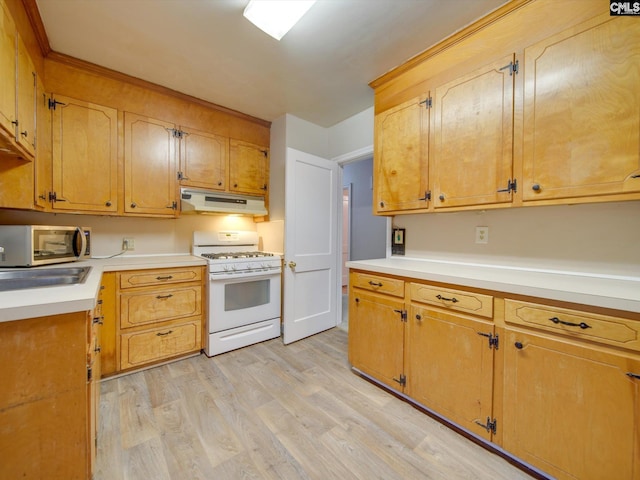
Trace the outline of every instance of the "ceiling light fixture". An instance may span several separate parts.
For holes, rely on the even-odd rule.
[[[243,13],[246,18],[259,28],[277,40],[280,40],[299,20],[312,6],[316,0],[250,0]]]

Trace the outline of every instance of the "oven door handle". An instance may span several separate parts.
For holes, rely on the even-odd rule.
[[[257,278],[261,277],[266,278],[279,276],[281,272],[280,268],[276,268],[274,269],[262,270],[243,273],[237,271],[231,272],[223,272],[209,273],[210,281],[218,281],[241,280],[251,278]]]

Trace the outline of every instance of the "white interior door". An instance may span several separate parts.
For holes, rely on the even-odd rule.
[[[284,300],[283,342],[287,344],[336,326],[338,322],[337,301],[340,275],[338,256],[338,245],[340,229],[338,213],[341,186],[339,184],[339,165],[335,162],[289,148],[286,155],[285,178],[285,236]]]

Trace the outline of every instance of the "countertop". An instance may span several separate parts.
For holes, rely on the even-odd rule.
[[[392,257],[388,258],[346,262],[347,267],[367,271],[490,290],[600,307],[640,313],[640,276],[611,275],[595,273],[508,266],[424,258]]]
[[[207,265],[204,259],[187,254],[177,254],[175,255],[160,255],[122,256],[102,259],[96,258],[69,263],[34,268],[81,267],[90,266],[91,270],[85,281],[81,284],[63,286],[47,287],[0,292],[0,322],[10,321],[36,317],[91,310],[95,307],[97,295],[100,287],[102,272],[115,271]]]

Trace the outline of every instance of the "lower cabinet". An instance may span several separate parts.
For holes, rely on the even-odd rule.
[[[537,303],[511,298],[507,294],[454,288],[422,281],[351,270],[350,274],[349,333],[349,360],[353,367],[383,385],[405,394],[411,400],[526,463],[556,478],[588,480],[611,479],[631,480],[640,478],[640,316],[631,312],[628,317],[598,313],[587,307],[581,310],[542,299]]]
[[[90,312],[83,311],[67,314],[55,315],[0,323],[0,364],[2,368],[2,381],[0,387],[0,479],[43,478],[57,480],[82,480],[91,478],[95,445],[95,426],[97,422],[97,377],[93,374],[99,367],[99,322],[93,323],[94,315]]]
[[[109,341],[103,341],[105,351],[110,355],[105,355],[103,372],[104,376],[147,366],[168,360],[199,352],[202,347],[202,334],[204,314],[204,289],[205,267],[197,266],[171,268],[145,269],[106,273],[107,279],[112,278],[113,288],[111,295],[114,307],[110,318],[105,318],[105,336],[109,336]],[[105,299],[104,307],[110,303]]]

